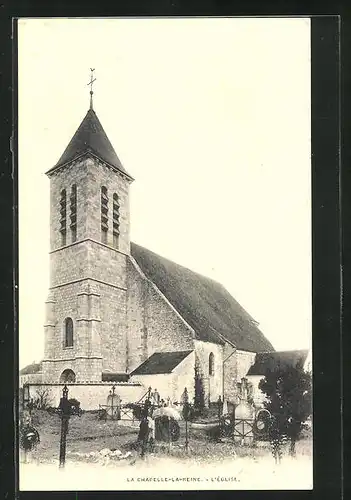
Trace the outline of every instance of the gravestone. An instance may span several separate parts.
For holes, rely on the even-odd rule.
[[[110,392],[110,394],[108,395],[106,404],[107,408],[107,412],[110,417],[116,419],[116,420],[120,420],[121,416],[121,399],[119,395],[120,394]]]
[[[246,378],[242,378],[241,382],[237,383],[239,403],[235,408],[234,427],[234,431],[233,435],[235,443],[242,445],[250,445],[253,443],[254,435],[254,430],[255,409],[253,404],[249,401],[250,385]]]
[[[165,416],[155,417],[155,440],[157,441],[170,442],[174,442],[178,440],[180,436],[180,430],[178,422],[172,418]]]

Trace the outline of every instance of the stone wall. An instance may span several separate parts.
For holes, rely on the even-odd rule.
[[[147,330],[145,318],[146,314],[146,300],[148,288],[148,282],[142,278],[135,268],[132,262],[128,260],[127,269],[128,274],[127,283],[127,316],[128,320],[127,329],[127,368],[130,373],[146,359],[147,351],[146,340],[147,342]]]
[[[147,280],[135,263],[131,261],[128,265],[127,308],[128,322],[128,368],[131,372],[142,362],[156,352],[192,350],[194,346],[193,331],[184,321],[152,283]]]
[[[100,224],[100,190],[103,185],[107,188],[109,203],[109,209],[108,213],[109,221],[108,237],[107,244],[113,247],[112,219],[113,194],[117,193],[120,207],[119,211],[120,215],[119,219],[120,225],[119,250],[128,255],[130,251],[130,220],[129,197],[129,181],[122,175],[110,168],[102,162],[95,160],[87,160],[87,203],[85,208],[87,211],[87,236],[93,239],[100,241],[101,237]]]
[[[245,377],[251,365],[254,363],[256,354],[251,352],[235,350],[227,343],[224,350],[224,359],[226,360],[224,363],[224,397],[227,401],[234,402],[236,401],[238,393],[236,383],[240,382],[241,378]]]
[[[29,374],[21,375],[20,373],[19,380],[19,387],[21,387],[22,388],[24,384],[37,383],[42,383],[42,372],[38,372],[33,374]]]
[[[46,341],[45,360],[55,360],[56,368],[50,369],[51,373],[49,381],[58,381],[57,374],[62,365],[57,365],[57,360],[73,360],[79,357],[102,357],[103,363],[99,368],[99,372],[94,372],[87,367],[84,373],[76,373],[80,380],[101,380],[101,370],[107,370],[118,372],[126,372],[126,291],[118,288],[101,283],[94,283],[94,293],[83,292],[80,284],[74,283],[63,286],[56,290],[53,298],[55,302],[55,325],[47,329],[45,343]],[[74,324],[73,347],[65,347],[64,343],[65,337],[65,321],[66,317],[71,317]],[[86,319],[82,317],[82,312],[79,307],[81,293],[83,301],[86,294],[88,302],[87,307],[88,311]],[[89,307],[94,299],[98,303],[94,311]],[[48,375],[47,364],[44,371]]]
[[[224,387],[224,399],[227,401],[234,402],[236,397],[237,367],[236,349],[229,344],[225,344],[223,351],[223,355],[224,363],[223,367]]]
[[[89,276],[88,271],[88,246],[86,240],[77,242],[51,252],[50,255],[50,287],[57,287],[75,281],[81,280]]]
[[[81,408],[84,410],[97,410],[100,405],[106,405],[108,395],[113,385],[112,383],[102,383],[98,384],[67,384],[69,390],[68,397],[77,399],[81,404]],[[125,383],[115,383],[116,393],[120,395],[123,404],[126,403],[136,403],[145,394],[146,390],[143,386],[137,384]],[[63,384],[33,384],[29,386],[29,393],[31,398],[35,399],[37,396],[37,392],[46,389],[49,391],[52,401],[51,406],[56,407],[59,405],[60,399],[62,395]]]
[[[195,351],[204,385],[205,399],[206,404],[209,402],[213,402],[217,401],[219,396],[222,396],[223,389],[222,385],[223,365],[223,347],[217,344],[195,340]],[[211,352],[214,356],[214,371],[213,375],[209,375],[209,358]]]
[[[62,371],[66,369],[72,369],[76,375],[76,381],[101,381],[102,364],[101,343],[101,327],[100,294],[101,283],[94,286],[88,279],[83,282],[73,282],[51,290],[49,303],[47,309],[47,324],[45,328],[45,345],[43,365],[43,381],[48,382],[59,382]],[[65,346],[65,320],[69,317],[73,322],[73,346]],[[110,322],[109,318],[105,318],[108,325]]]
[[[69,358],[68,357],[62,360],[58,359],[54,360],[42,361],[42,366],[43,374],[42,379],[43,383],[59,383],[63,371],[68,370],[72,370],[75,374],[76,378],[76,382],[94,382],[101,381],[102,367],[102,358],[83,357]]]
[[[161,399],[167,400],[168,397],[170,397],[172,402],[176,400],[175,389],[175,373],[169,373],[165,374],[133,375],[130,380],[131,382],[140,383],[145,389],[145,393],[150,386],[154,392],[155,388],[160,395]]]
[[[237,350],[236,352],[237,362],[237,380],[239,383],[241,379],[246,376],[249,369],[254,363],[255,361],[256,353],[244,351]]]
[[[194,347],[193,331],[185,324],[183,320],[173,308],[169,304],[161,294],[153,286],[149,286],[147,297],[146,306],[147,346],[147,356],[149,357],[153,352],[168,351],[179,351],[192,350]]]
[[[62,246],[60,230],[60,207],[61,191],[65,188],[67,202],[66,206],[67,218],[67,244],[72,243],[70,230],[69,226],[70,222],[69,216],[70,212],[70,204],[69,199],[71,191],[71,186],[77,184],[77,239],[84,239],[86,230],[86,215],[85,211],[86,189],[86,185],[85,181],[86,175],[86,161],[83,160],[73,163],[50,175],[50,246],[52,251]]]
[[[88,255],[88,259],[86,271],[86,276],[98,281],[110,284],[114,286],[125,290],[127,285],[126,280],[127,274],[126,270],[127,264],[127,259],[126,255],[117,250],[95,241],[87,241]]]
[[[81,290],[81,283],[69,283],[65,285],[51,290],[50,296],[53,303],[52,318],[47,318],[53,326],[45,337],[45,359],[71,359],[76,357],[78,353],[77,334],[78,325],[77,321],[78,317],[78,295]],[[64,347],[65,331],[64,321],[68,317],[72,318],[73,322],[73,334],[74,342],[73,347]]]
[[[126,372],[126,352],[127,348],[126,339],[127,322],[126,313],[126,292],[107,285],[99,284],[100,299],[101,329],[101,346],[103,361],[103,371]]]
[[[85,239],[53,251],[50,254],[50,287],[55,288],[65,284],[90,278],[112,284],[115,286],[126,289],[126,255],[117,250],[107,246],[98,241]]]
[[[175,401],[180,401],[185,388],[186,388],[189,396],[189,403],[193,403],[194,399],[195,389],[195,351],[192,351],[174,370],[174,393]]]
[[[129,237],[129,181],[123,176],[99,160],[86,157],[72,163],[50,175],[50,223],[51,231],[50,238],[52,251],[61,247],[60,222],[60,193],[65,188],[67,193],[67,244],[72,243],[69,225],[69,216],[70,212],[69,199],[72,185],[76,183],[77,189],[77,240],[90,238],[101,242],[101,232],[100,223],[101,187],[105,186],[108,191],[109,203],[109,226],[107,243],[113,247],[112,222],[112,200],[114,192],[118,194],[120,207],[120,227],[119,250],[129,255],[130,242]]]

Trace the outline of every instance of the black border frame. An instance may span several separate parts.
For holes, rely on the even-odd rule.
[[[254,498],[259,495],[271,499],[284,497],[315,498],[337,498],[341,496],[342,459],[341,428],[341,346],[341,278],[340,191],[340,84],[345,98],[347,80],[340,81],[340,58],[339,35],[340,25],[347,27],[347,22],[335,16],[313,17],[311,25],[312,47],[312,148],[313,293],[314,431],[314,453],[315,487],[313,491],[241,491],[205,492],[208,498],[233,495],[242,498]],[[75,4],[56,4],[30,5],[23,3],[11,11],[1,32],[4,36],[5,57],[6,71],[2,76],[3,90],[1,95],[5,112],[2,117],[1,136],[4,146],[1,151],[3,160],[1,180],[2,195],[0,199],[2,216],[0,220],[2,239],[1,254],[4,277],[1,283],[5,296],[1,303],[5,306],[4,325],[0,332],[2,363],[2,383],[0,387],[0,412],[2,424],[0,430],[1,456],[4,466],[0,471],[0,483],[4,488],[4,498],[15,498],[13,483],[16,455],[12,452],[17,430],[14,424],[14,396],[17,385],[17,334],[16,329],[17,313],[13,314],[14,296],[18,294],[12,283],[18,283],[17,250],[18,243],[17,230],[17,164],[12,174],[12,160],[9,138],[14,127],[14,142],[12,147],[17,151],[17,94],[12,105],[12,87],[16,90],[17,74],[16,43],[12,44],[12,17],[97,16],[97,10],[94,4],[85,4],[84,8]],[[193,15],[218,16],[260,15],[269,16],[303,15],[305,7],[296,5],[280,7],[280,14],[259,2],[245,9],[235,8],[234,2],[201,2],[201,7],[191,2],[184,4],[176,0],[167,2],[162,0],[150,3],[126,1],[114,6],[113,12],[107,10],[99,16],[189,16]],[[160,498],[184,495],[190,497],[197,496],[197,492],[139,492],[69,492],[20,492],[17,497],[23,499],[60,498],[75,499],[128,497],[137,494],[140,498],[155,494]],[[323,4],[313,14],[323,14]],[[339,10],[335,4],[331,11]],[[344,245],[344,252],[349,248]]]

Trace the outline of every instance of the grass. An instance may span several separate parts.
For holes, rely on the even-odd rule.
[[[100,451],[105,448],[118,449],[123,452],[131,450],[135,458],[139,453],[135,446],[139,429],[137,421],[133,426],[122,425],[118,422],[109,420],[105,421],[98,420],[97,415],[86,412],[81,417],[75,416],[70,417],[66,449],[69,460],[90,460],[75,454],[81,454]],[[216,463],[234,456],[255,459],[271,456],[269,443],[254,443],[254,446],[236,446],[229,438],[220,443],[210,441],[204,431],[192,429],[189,432],[189,452],[185,454],[185,423],[180,421],[180,440],[169,449],[166,443],[158,443],[155,448],[155,455],[159,456],[166,455],[199,462],[211,460]],[[34,410],[32,420],[40,435],[40,443],[31,455],[31,459],[39,463],[57,461],[59,454],[61,421],[58,415],[50,415],[44,411]],[[312,457],[312,438],[308,436],[298,442],[296,448],[297,456]]]

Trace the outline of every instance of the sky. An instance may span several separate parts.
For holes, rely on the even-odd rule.
[[[259,324],[262,331],[277,350],[309,348],[311,343],[311,185],[310,96],[310,20],[301,18],[227,18],[57,19],[20,19],[19,24],[18,54],[19,186],[19,341],[20,367],[43,358],[45,306],[49,285],[49,180],[45,174],[58,160],[88,110],[90,69],[95,67],[94,108],[124,167],[135,179],[131,187],[131,236],[132,240],[166,257],[222,283]]]

